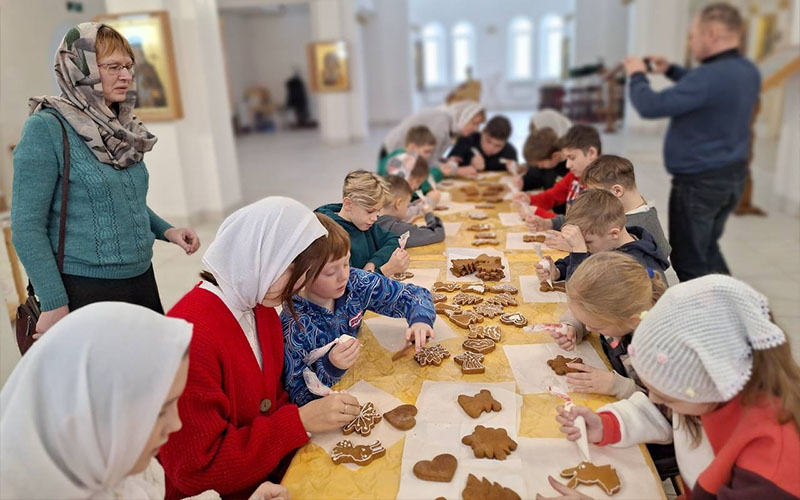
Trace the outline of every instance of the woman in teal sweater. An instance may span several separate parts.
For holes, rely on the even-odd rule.
[[[173,227],[147,207],[148,172],[143,162],[143,154],[151,149],[157,140],[133,113],[136,96],[133,80],[134,56],[128,41],[112,28],[98,23],[83,23],[69,30],[55,54],[55,74],[62,93],[60,97],[48,96],[30,99],[31,113],[15,151],[12,208],[12,231],[15,248],[41,302],[42,313],[37,326],[37,335],[43,333],[71,310],[102,300],[135,303],[163,313],[152,267],[153,243],[156,238],[177,244],[189,254],[199,249],[199,240],[193,229]],[[70,164],[63,272],[59,272],[56,260],[64,167],[62,130],[59,121],[65,126],[70,149]]]

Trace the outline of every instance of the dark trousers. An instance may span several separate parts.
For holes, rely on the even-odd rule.
[[[92,278],[74,275],[62,274],[62,278],[69,301],[69,310],[73,311],[89,304],[104,301],[124,302],[142,306],[164,315],[152,265],[146,272],[136,277],[124,279],[110,279]]]
[[[743,191],[746,179],[746,165],[742,164],[696,175],[674,175],[672,182],[672,187],[669,200],[669,241],[672,247],[671,262],[681,282],[713,273],[730,274],[729,270],[718,244],[728,218],[737,205]]]

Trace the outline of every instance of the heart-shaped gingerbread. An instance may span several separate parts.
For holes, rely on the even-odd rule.
[[[432,460],[423,460],[416,463],[413,468],[413,474],[421,480],[443,482],[450,482],[454,475],[458,465],[456,457],[450,454],[440,454]]]
[[[516,326],[520,328],[526,325],[528,322],[527,318],[522,314],[518,312],[513,313],[508,313],[500,315],[500,321],[505,324],[508,324]]]
[[[403,431],[408,430],[414,427],[416,423],[415,416],[418,411],[414,405],[408,404],[403,404],[383,414],[383,416],[386,421],[396,428]]]

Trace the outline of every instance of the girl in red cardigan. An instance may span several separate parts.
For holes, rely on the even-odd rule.
[[[637,328],[628,352],[634,369],[648,388],[651,402],[669,406],[678,423],[675,433],[676,455],[683,474],[686,466],[698,463],[693,442],[683,448],[677,440],[678,430],[699,439],[704,431],[714,455],[701,472],[691,471],[697,478],[691,491],[691,499],[743,500],[756,498],[783,499],[800,499],[800,397],[800,368],[794,360],[785,333],[771,321],[766,298],[744,283],[724,275],[709,275],[671,287],[647,314]],[[577,416],[585,417],[588,441],[601,445],[623,442],[635,436],[641,441],[663,433],[644,401],[632,402],[633,398],[608,405],[597,414],[583,406],[566,412],[561,406],[557,418],[569,440],[577,440],[581,433],[573,422]],[[550,478],[551,484],[568,499],[585,498]]]
[[[202,260],[208,271],[201,274],[205,280],[184,296],[167,315],[185,319],[195,326],[190,348],[191,361],[186,388],[179,402],[183,426],[161,450],[159,457],[167,475],[167,500],[194,495],[212,487],[225,498],[247,498],[268,477],[278,482],[282,466],[288,465],[293,451],[307,442],[310,433],[328,431],[345,425],[359,413],[359,402],[348,394],[333,394],[309,403],[300,408],[290,403],[281,381],[284,352],[281,324],[274,307],[288,300],[303,284],[307,270],[322,257],[319,239],[327,233],[312,211],[296,201],[280,197],[270,197],[238,210],[224,221]]]

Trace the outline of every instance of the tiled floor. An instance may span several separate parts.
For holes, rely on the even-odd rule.
[[[293,197],[313,208],[340,199],[341,182],[348,171],[356,168],[374,169],[380,142],[388,128],[374,127],[368,139],[360,143],[335,147],[323,145],[316,131],[282,132],[272,135],[247,136],[238,140],[238,150],[243,191],[246,201],[251,202],[265,196],[278,195]],[[756,163],[754,173],[757,202],[770,213],[768,217],[731,217],[722,240],[722,247],[734,276],[743,279],[767,295],[778,323],[791,335],[795,356],[800,360],[800,220],[781,213],[770,205],[772,180],[769,168],[760,168],[774,161],[774,142],[760,140],[756,146]],[[657,206],[664,225],[669,183],[661,158],[661,136],[621,134],[603,136],[603,151],[628,157],[634,163],[640,191]],[[171,306],[197,281],[203,247],[197,255],[186,257],[173,245],[157,243],[154,264],[165,308]],[[526,136],[528,112],[505,113],[512,119],[515,131],[512,141],[520,150]],[[197,227],[204,248],[212,240],[219,220]],[[671,273],[670,280],[674,284],[678,280]]]

